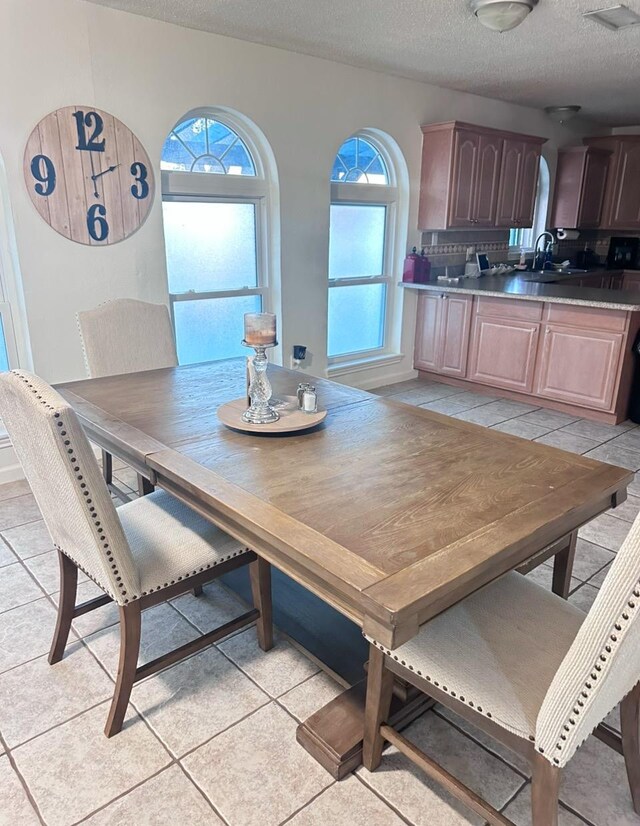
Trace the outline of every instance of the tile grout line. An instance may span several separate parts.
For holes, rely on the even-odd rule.
[[[283,826],[286,824],[291,822],[299,813],[303,811],[323,795],[325,791],[334,787],[339,781],[334,779],[331,783],[312,796],[307,802],[295,810],[283,820],[279,821],[278,826]]]
[[[415,824],[396,807],[384,798],[380,792],[371,785],[370,785],[360,776],[355,769],[352,774],[364,787],[372,793],[386,806],[390,809],[408,826],[415,826]]]
[[[521,769],[508,762],[508,760],[499,754],[490,749],[491,748],[484,744],[472,734],[467,732],[456,723],[445,716],[435,707],[430,710],[438,717],[465,737],[473,742],[484,751],[497,759],[524,780],[527,781],[531,779]]]
[[[0,744],[4,748],[9,764],[19,781],[24,790],[26,796],[40,822],[43,826],[47,826],[46,821],[45,821],[26,781],[19,769],[9,748],[0,731]]]

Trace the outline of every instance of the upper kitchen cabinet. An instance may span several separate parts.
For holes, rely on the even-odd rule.
[[[419,212],[419,229],[430,230],[457,228],[480,228],[532,226],[541,148],[546,139],[511,133],[455,121],[447,123],[423,126],[423,145],[421,186]]]
[[[605,191],[603,214],[600,226],[605,229],[628,230],[640,230],[640,135],[619,135],[617,136],[588,138],[583,141],[588,146],[608,150],[612,153]]]
[[[565,228],[597,228],[602,225],[606,186],[612,153],[610,149],[601,148],[593,146],[576,146],[559,150],[558,162],[551,219],[551,226]]]

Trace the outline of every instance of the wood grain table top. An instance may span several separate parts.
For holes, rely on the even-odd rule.
[[[393,647],[412,637],[420,623],[521,563],[624,498],[632,472],[325,380],[314,378],[320,402],[329,411],[325,423],[308,432],[283,436],[255,435],[231,431],[217,420],[216,407],[241,395],[245,388],[244,359],[73,382],[58,388],[78,412],[91,438],[135,466],[152,469],[158,483],[193,506]],[[301,374],[269,366],[274,394],[294,395]]]

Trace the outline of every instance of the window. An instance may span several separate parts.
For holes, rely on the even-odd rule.
[[[331,195],[329,241],[328,354],[330,363],[377,356],[384,353],[389,345],[392,290],[391,283],[393,270],[394,240],[397,223],[397,188],[393,164],[389,154],[373,136],[363,134],[350,137],[340,148],[335,159],[331,176]]]
[[[532,251],[536,238],[546,230],[550,188],[550,181],[549,168],[545,159],[541,156],[533,227],[529,228],[511,228],[509,236],[509,247],[519,251],[523,249]]]
[[[164,230],[170,303],[179,362],[183,364],[228,358],[245,354],[242,344],[244,313],[269,309],[268,274],[268,230],[270,185],[257,143],[246,123],[228,113],[206,111],[189,116],[176,125],[165,141],[161,159]]]
[[[0,372],[20,367],[32,370],[32,360],[27,327],[25,307],[17,255],[10,204],[8,198],[8,188],[4,165],[0,157]],[[0,437],[5,434],[4,428],[0,425]]]

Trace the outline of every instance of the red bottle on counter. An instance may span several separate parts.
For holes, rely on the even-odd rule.
[[[403,272],[403,282],[410,283],[425,283],[429,281],[431,265],[429,260],[424,254],[424,250],[418,255],[417,248],[413,247],[412,252],[405,258]]]

